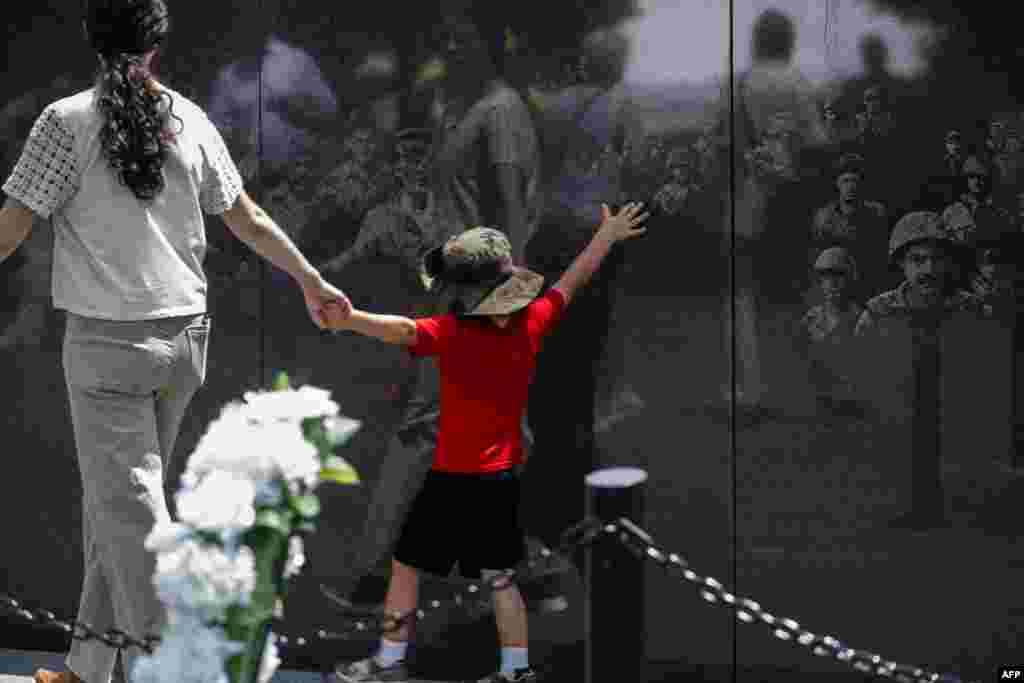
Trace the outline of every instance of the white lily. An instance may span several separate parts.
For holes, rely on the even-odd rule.
[[[307,418],[336,416],[339,412],[339,405],[330,398],[330,391],[307,385],[294,390],[259,392],[247,392],[243,395],[245,402],[245,413],[255,419],[269,422],[278,421],[289,421],[300,422]]]
[[[255,510],[254,506],[256,490],[252,480],[233,472],[221,470],[215,470],[202,477],[194,487],[181,489],[176,495],[179,516],[183,522],[197,529],[211,531],[252,526],[255,520]]]

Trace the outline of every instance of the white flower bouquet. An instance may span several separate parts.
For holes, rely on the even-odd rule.
[[[288,580],[300,570],[304,561],[302,536],[313,531],[321,507],[316,492],[319,483],[358,484],[357,472],[334,451],[359,430],[360,422],[339,415],[339,407],[325,390],[309,386],[291,389],[286,375],[280,374],[270,392],[245,392],[242,402],[228,404],[200,440],[188,464],[175,498],[180,522],[156,524],[145,544],[158,558],[153,584],[168,613],[168,621],[154,655],[139,659],[131,679],[137,683],[268,683],[279,663],[271,627],[272,618],[279,615]]]

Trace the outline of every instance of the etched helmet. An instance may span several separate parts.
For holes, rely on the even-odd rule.
[[[966,241],[969,235],[975,230],[976,226],[975,220],[970,211],[964,204],[958,202],[946,208],[941,215],[942,220],[949,235],[949,238],[958,241]]]
[[[818,256],[813,266],[814,270],[819,272],[826,271],[833,271],[842,272],[848,275],[851,279],[856,280],[858,276],[856,262],[849,250],[843,247],[830,247],[823,250]]]
[[[855,173],[863,177],[865,170],[865,160],[863,156],[857,153],[846,153],[841,156],[834,165],[834,177],[837,179],[847,173]]]
[[[898,262],[899,258],[906,247],[914,243],[927,240],[933,240],[954,243],[954,242],[940,215],[930,211],[917,211],[906,214],[898,221],[892,231],[889,243],[889,257],[894,262]]]
[[[865,102],[873,100],[876,101],[881,101],[884,97],[883,89],[876,84],[865,89],[863,93],[863,99]]]

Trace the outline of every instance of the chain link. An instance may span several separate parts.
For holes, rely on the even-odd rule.
[[[709,603],[734,611],[737,619],[745,624],[759,624],[771,630],[777,639],[808,648],[816,656],[834,658],[863,673],[903,683],[961,683],[961,679],[953,674],[942,674],[921,668],[896,663],[871,652],[852,648],[833,636],[814,633],[804,628],[795,620],[774,615],[764,609],[754,600],[738,596],[726,590],[719,581],[710,576],[702,576],[692,569],[686,560],[676,553],[669,553],[656,546],[649,535],[629,520],[621,517],[617,522],[605,524],[602,530],[604,534],[615,539],[638,557],[650,560],[664,569],[671,575],[697,587],[702,598]]]
[[[72,639],[86,641],[92,640],[101,642],[113,648],[122,650],[128,647],[138,647],[148,654],[152,654],[160,640],[160,636],[148,635],[142,638],[136,638],[118,629],[112,629],[102,632],[83,622],[63,620],[58,618],[48,610],[27,608],[18,601],[5,594],[0,594],[0,612],[5,612],[23,621],[45,627],[61,631],[70,636]]]

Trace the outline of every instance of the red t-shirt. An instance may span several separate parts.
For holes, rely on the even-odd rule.
[[[521,422],[543,337],[558,321],[565,307],[565,299],[561,292],[553,288],[514,315],[504,329],[485,318],[457,318],[452,314],[416,320],[417,340],[408,350],[415,356],[436,356],[440,374],[440,429],[433,462],[433,470],[462,473],[483,473],[507,469],[523,461]]]

